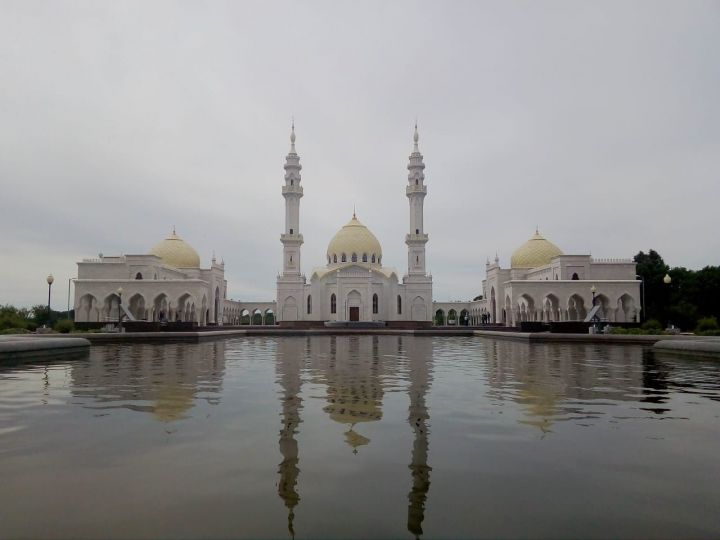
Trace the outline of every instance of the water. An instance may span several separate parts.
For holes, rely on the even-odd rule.
[[[475,338],[387,336],[244,338],[193,344],[96,346],[85,359],[0,369],[0,538],[339,538],[481,538],[706,538],[720,536],[720,362],[654,356],[638,346],[538,345]]]

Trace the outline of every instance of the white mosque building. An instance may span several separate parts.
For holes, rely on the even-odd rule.
[[[432,320],[432,279],[426,271],[425,245],[429,240],[423,226],[423,207],[426,190],[423,157],[418,148],[419,134],[415,126],[413,151],[409,157],[407,195],[410,207],[409,230],[405,240],[408,248],[408,271],[401,279],[395,270],[382,265],[382,247],[374,234],[353,215],[351,220],[337,232],[328,245],[326,265],[313,269],[309,282],[301,271],[301,249],[303,237],[300,231],[300,200],[303,195],[299,158],[295,148],[295,133],[293,124],[290,151],[286,157],[285,170],[285,185],[281,188],[285,202],[285,229],[281,237],[283,248],[283,270],[277,281],[278,322],[282,325],[292,326],[301,321],[327,322],[332,321],[392,323],[409,321],[430,324]]]
[[[362,323],[412,328],[431,325],[492,324],[517,327],[523,322],[583,321],[591,311],[599,318],[612,322],[640,321],[640,282],[636,278],[635,263],[630,259],[596,259],[589,255],[567,255],[537,232],[511,255],[510,268],[502,268],[497,254],[492,264],[488,259],[480,297],[468,302],[437,302],[433,300],[433,280],[426,270],[426,245],[429,239],[422,222],[426,192],[423,157],[419,150],[417,125],[413,137],[414,146],[409,158],[406,192],[409,202],[409,229],[406,237],[408,270],[401,276],[396,270],[383,266],[382,246],[374,234],[354,216],[335,234],[328,245],[325,264],[313,269],[308,281],[301,267],[300,201],[303,196],[300,159],[295,148],[294,124],[290,136],[291,147],[284,165],[285,228],[280,238],[283,248],[283,271],[278,276],[276,301],[247,303],[228,299],[224,264],[213,257],[209,268],[201,268],[199,254],[174,232],[144,255],[103,256],[78,262],[78,276],[75,280],[75,322],[117,321],[120,310],[130,319],[149,321],[182,321],[201,325],[276,324],[292,327]]]

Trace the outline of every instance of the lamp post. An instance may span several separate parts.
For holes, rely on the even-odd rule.
[[[46,279],[46,280],[48,284],[48,325],[50,324],[51,310],[51,287],[54,281],[54,278],[52,274],[49,274]]]
[[[68,285],[67,306],[67,318],[71,320],[70,311],[70,296],[71,282],[72,282],[74,278],[69,278],[68,281]]]
[[[641,282],[642,291],[641,300],[641,306],[640,323],[645,317],[644,313],[645,311],[645,290],[644,277],[636,274],[635,278],[640,278]]]
[[[663,283],[668,286],[668,304],[669,304],[670,297],[669,299],[670,294],[670,284],[672,283],[672,279],[670,275],[667,272],[666,274],[663,278]],[[672,327],[669,320],[667,321],[668,327]]]
[[[592,298],[592,305],[594,308],[595,304],[596,298],[596,292],[597,290],[594,284],[591,288]]]
[[[118,311],[118,330],[121,334],[122,330],[122,307],[121,309],[122,301],[122,296],[123,290],[120,286],[117,290],[118,298],[119,296]]]

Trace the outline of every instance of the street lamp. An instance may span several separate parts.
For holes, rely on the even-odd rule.
[[[592,298],[592,305],[594,308],[595,304],[596,298],[596,292],[597,290],[594,284],[591,288]]]
[[[667,273],[666,274],[663,278],[663,283],[668,286],[668,305],[669,303],[669,295],[670,297],[669,291],[669,287],[672,281],[672,280],[671,276]],[[668,319],[667,324],[669,328],[673,328],[672,325]]]
[[[122,333],[122,307],[121,309],[122,301],[122,296],[123,290],[120,286],[117,290],[118,298],[119,296],[118,309],[118,331]]]
[[[54,281],[54,278],[52,274],[49,274],[46,279],[46,280],[48,284],[48,324],[50,323],[51,307],[51,287]]]

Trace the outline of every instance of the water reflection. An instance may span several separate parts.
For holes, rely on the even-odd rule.
[[[279,446],[282,459],[278,469],[279,474],[278,493],[288,511],[288,530],[293,539],[295,534],[294,522],[295,510],[300,500],[298,489],[300,470],[297,437],[301,420],[302,401],[301,394],[303,372],[307,371],[311,383],[324,385],[326,390],[324,411],[333,421],[347,425],[349,429],[344,432],[345,441],[357,455],[358,448],[371,442],[369,438],[356,431],[355,424],[380,421],[382,417],[382,403],[385,392],[397,390],[399,381],[406,381],[409,400],[408,422],[414,435],[410,456],[411,487],[408,495],[407,530],[417,537],[423,533],[422,527],[432,468],[428,464],[429,442],[429,412],[425,399],[432,380],[433,343],[431,339],[410,339],[406,347],[403,338],[356,337],[340,338],[329,336],[279,341],[276,360],[276,379],[280,387],[281,419]]]
[[[225,341],[214,341],[191,345],[176,343],[161,345],[140,344],[131,346],[110,346],[92,347],[88,361],[73,363],[71,373],[72,395],[83,400],[83,407],[106,411],[122,408],[138,412],[150,413],[158,421],[168,423],[185,418],[198,399],[214,405],[220,403],[223,377],[225,370]]]
[[[0,496],[6,537],[44,537],[53,524],[62,524],[56,537],[101,537],[111,522],[123,537],[214,537],[343,536],[373,537],[430,536],[470,537],[589,536],[588,530],[605,537],[718,536],[713,512],[720,502],[719,494],[709,479],[717,475],[720,363],[657,356],[640,347],[552,344],[534,345],[502,340],[392,336],[315,336],[286,338],[247,338],[191,344],[111,346],[93,347],[89,358],[63,363],[0,370],[0,475],[4,483]]]

